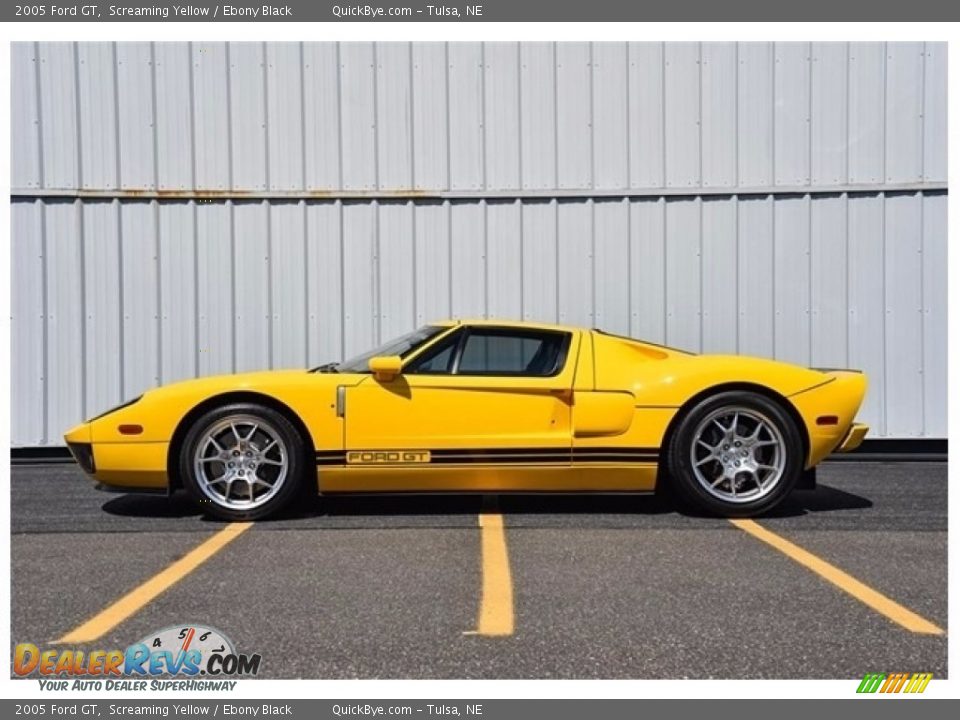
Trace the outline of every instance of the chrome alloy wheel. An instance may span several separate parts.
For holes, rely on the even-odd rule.
[[[786,443],[776,424],[763,414],[753,409],[740,406],[727,406],[713,411],[697,426],[690,454],[691,464],[697,480],[705,490],[715,497],[726,502],[739,503],[751,502],[767,496],[778,484],[783,475],[786,464]]]
[[[196,446],[193,463],[197,484],[206,497],[221,507],[239,510],[249,510],[263,505],[277,494],[287,478],[289,470],[289,458],[278,430],[261,418],[248,415],[233,415],[219,420],[206,429]]]

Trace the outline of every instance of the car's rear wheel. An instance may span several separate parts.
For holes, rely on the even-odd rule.
[[[779,403],[761,394],[743,391],[731,391],[717,394],[702,401],[685,414],[672,437],[668,449],[668,467],[671,479],[680,496],[702,510],[717,515],[739,517],[756,515],[769,510],[783,500],[794,487],[803,469],[803,443],[795,422]]]
[[[288,419],[273,409],[256,404],[238,403],[214,409],[205,414],[194,423],[184,440],[180,460],[180,473],[186,488],[206,512],[221,519],[234,520],[253,520],[275,514],[291,502],[303,483],[305,443]]]

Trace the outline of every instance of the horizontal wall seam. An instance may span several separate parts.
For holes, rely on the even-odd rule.
[[[122,200],[146,199],[193,200],[269,200],[284,201],[307,200],[460,200],[481,201],[486,200],[599,199],[718,196],[722,197],[815,195],[838,195],[846,193],[868,193],[939,192],[949,190],[946,182],[922,182],[918,183],[859,184],[804,186],[687,188],[597,189],[495,190],[481,191],[370,190],[352,191],[232,191],[210,190],[124,190],[15,188],[11,192],[11,199],[33,199],[44,198]]]

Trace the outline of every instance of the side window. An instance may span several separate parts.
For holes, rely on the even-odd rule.
[[[472,330],[466,339],[457,368],[457,375],[509,375],[543,377],[554,375],[561,370],[569,342],[569,335],[565,333],[532,331],[526,332]]]
[[[452,366],[456,353],[456,349],[462,333],[458,332],[441,342],[435,347],[428,350],[404,368],[404,373],[421,374],[451,374]]]

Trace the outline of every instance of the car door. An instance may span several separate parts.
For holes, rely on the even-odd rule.
[[[405,363],[403,373],[384,383],[372,376],[345,391],[345,415],[347,462],[379,458],[390,464],[391,455],[369,455],[369,451],[418,451],[417,457],[432,463],[467,463],[538,462],[569,463],[571,443],[571,403],[575,361],[579,346],[579,332],[486,326],[467,326]],[[368,450],[368,456],[356,454]]]

